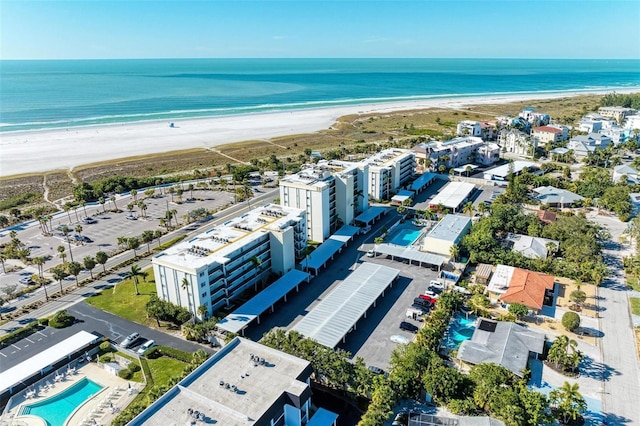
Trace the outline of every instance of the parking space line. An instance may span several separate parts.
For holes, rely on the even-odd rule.
[[[23,350],[22,349],[14,344],[10,345],[19,350]]]
[[[1,352],[0,351],[0,355],[4,356],[6,359],[7,355]]]
[[[34,342],[28,338],[25,338],[25,340],[29,341],[31,343],[36,343]]]
[[[37,331],[37,333],[45,337],[49,337],[48,336],[40,331]]]

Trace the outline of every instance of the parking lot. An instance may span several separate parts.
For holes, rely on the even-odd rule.
[[[144,218],[137,206],[132,212],[136,219],[127,221],[126,217],[130,215],[126,205],[132,201],[132,196],[125,196],[118,199],[115,204],[122,212],[116,213],[108,211],[104,213],[103,205],[86,206],[86,214],[95,219],[96,223],[87,223],[81,219],[85,217],[85,211],[81,208],[74,212],[56,214],[51,224],[54,231],[52,236],[44,236],[38,224],[32,224],[17,232],[17,236],[30,250],[30,257],[51,257],[44,265],[45,271],[61,262],[57,249],[59,245],[65,247],[66,261],[74,260],[82,263],[82,259],[87,256],[94,256],[99,250],[109,254],[118,249],[117,238],[140,236],[143,231],[160,229],[160,219],[164,217],[167,210],[174,210],[179,222],[184,225],[185,221],[183,216],[196,209],[217,210],[223,206],[233,202],[233,194],[228,192],[201,190],[193,190],[194,201],[186,201],[180,204],[172,203],[170,194],[159,194],[154,198],[148,198],[144,200],[147,207]],[[18,283],[18,290],[27,285],[19,281],[38,272],[34,265],[26,268],[0,275],[0,286]],[[82,225],[81,235],[93,241],[82,243],[74,239],[76,225]],[[69,245],[60,229],[64,224],[70,230],[71,252],[69,254]],[[4,231],[0,237],[0,242],[8,243],[10,239],[8,231]],[[186,191],[182,198],[186,200],[190,193]],[[146,250],[146,246],[142,243],[141,250]],[[141,201],[142,197],[140,193],[137,198]],[[107,209],[114,207],[104,204]]]

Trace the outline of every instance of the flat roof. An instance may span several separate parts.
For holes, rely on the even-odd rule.
[[[434,173],[428,172],[421,175],[411,183],[409,189],[413,191],[417,191],[421,189],[435,179],[437,175]]]
[[[283,297],[294,288],[307,279],[310,275],[305,272],[293,269],[277,280],[255,296],[221,320],[215,326],[227,332],[235,333],[239,332],[255,319]]]
[[[372,263],[366,262],[361,264],[338,286],[304,317],[292,329],[321,344],[331,348],[335,347],[374,302],[399,274],[398,269]]]
[[[161,426],[181,424],[189,424],[193,419],[188,413],[189,409],[203,413],[208,417],[207,423],[215,423],[219,425],[242,426],[253,425],[274,405],[278,404],[284,394],[300,395],[308,389],[305,376],[311,372],[310,362],[246,339],[236,337],[131,421],[129,425]],[[255,365],[252,356],[265,359],[264,365]],[[237,387],[235,392],[220,385],[221,381]]]
[[[298,221],[303,214],[304,210],[282,206],[275,204],[267,204],[253,209],[239,217],[231,219],[222,224],[213,227],[186,241],[181,242],[165,250],[153,258],[153,262],[165,265],[176,266],[193,270],[215,263],[224,263],[228,261],[227,256],[248,243],[268,233],[289,227],[292,220]]]
[[[322,243],[301,262],[302,267],[305,268],[319,269],[321,267],[336,253],[344,246],[345,242],[335,239],[329,238]]]
[[[515,269],[514,267],[506,265],[497,265],[495,270],[489,283],[487,287],[490,292],[498,294],[504,294],[507,290],[513,276]]]
[[[313,416],[307,424],[307,426],[330,426],[334,424],[338,417],[338,414],[334,413],[330,411],[320,407],[314,414]]]
[[[420,251],[416,248],[411,246],[407,247],[384,243],[377,245],[375,251],[378,253],[415,261],[441,267],[448,259],[443,256]]]
[[[428,203],[431,205],[442,205],[448,208],[455,209],[466,199],[467,199],[475,188],[474,184],[466,182],[450,182]]]
[[[508,163],[501,166],[496,167],[485,171],[484,174],[486,175],[495,176],[500,178],[505,179],[509,173],[510,163]],[[513,171],[516,175],[526,168],[530,168],[535,166],[535,163],[521,160],[513,161]]]
[[[85,331],[81,331],[58,343],[11,368],[0,373],[0,394],[8,390],[23,381],[28,379],[43,370],[58,362],[68,356],[82,349],[100,337]]]
[[[379,216],[388,212],[389,208],[381,206],[371,206],[368,210],[362,213],[354,219],[360,222],[367,223],[367,224],[372,220]]]
[[[329,239],[336,240],[342,242],[346,244],[349,241],[360,231],[359,227],[347,225],[344,225],[328,238]]]
[[[471,224],[471,218],[467,216],[452,214],[447,214],[444,218],[437,223],[428,234],[427,238],[437,239],[451,242],[455,242],[469,225]]]
[[[459,173],[467,172],[467,167],[470,167],[472,171],[473,170],[477,169],[479,166],[472,164],[467,164],[454,168],[454,172],[455,171]]]

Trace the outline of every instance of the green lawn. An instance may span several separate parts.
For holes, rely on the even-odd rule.
[[[631,310],[634,315],[640,315],[640,298],[635,297],[631,297],[630,299],[631,305]]]
[[[131,321],[151,326],[156,325],[154,320],[150,321],[146,318],[145,307],[146,303],[150,300],[152,294],[156,294],[156,290],[153,273],[152,269],[145,270],[149,273],[145,283],[141,278],[138,286],[140,295],[136,296],[133,280],[124,280],[110,289],[105,289],[100,293],[87,299],[86,302],[95,307]]]
[[[627,286],[628,286],[635,291],[640,291],[640,283],[639,283],[637,278],[632,277],[628,277],[627,280]]]
[[[156,386],[163,386],[167,384],[172,377],[181,377],[186,364],[184,362],[168,357],[164,356],[156,359],[149,359],[147,360],[154,382]]]

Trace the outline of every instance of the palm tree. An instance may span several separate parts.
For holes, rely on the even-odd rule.
[[[77,262],[73,261],[67,264],[67,270],[69,274],[74,276],[75,278],[76,284],[78,288],[79,286],[78,276],[82,269],[82,265]]]
[[[108,260],[108,255],[104,251],[100,251],[96,253],[95,258],[95,259],[97,263],[102,265],[103,267],[103,272],[106,272],[106,268],[105,265]]]
[[[104,197],[100,196],[98,200],[99,204],[103,207],[103,213],[106,213],[106,210],[105,205],[106,201]]]
[[[81,236],[81,234],[83,230],[83,229],[82,225],[78,224],[79,225],[76,225],[74,229],[77,234]]]
[[[2,266],[3,272],[5,274],[6,274],[5,263],[6,258],[7,260],[7,255],[3,252],[5,251],[1,251],[0,254],[0,262]]]
[[[63,207],[64,211],[67,212],[68,216],[69,223],[71,223],[72,222],[70,214],[71,206],[69,203],[65,203]]]
[[[68,236],[68,235],[70,232],[69,228],[67,226],[63,226],[61,229],[61,231],[66,239],[68,244],[70,253],[70,258],[72,262],[73,260],[72,249],[71,247],[70,240]]]
[[[174,200],[174,195],[176,191],[176,189],[172,186],[168,188],[168,192],[170,193],[171,197],[171,201],[173,204]]]
[[[57,248],[58,255],[62,260],[63,264],[67,262],[65,261],[67,256],[65,252],[66,249],[65,248],[63,245],[59,245]]]
[[[192,200],[194,199],[193,194],[194,187],[193,183],[191,183],[188,185],[188,189],[190,192],[190,200]]]
[[[182,279],[181,286],[181,288],[186,291],[187,297],[187,308],[189,312],[193,315],[193,313],[191,309],[191,302],[189,293],[190,283],[186,276]]]
[[[579,392],[579,386],[577,383],[571,384],[566,382],[558,389],[552,390],[549,395],[552,402],[556,407],[559,415],[562,415],[562,424],[568,424],[570,417],[573,421],[577,420],[580,415],[586,411],[587,405],[583,397]]]
[[[208,309],[206,305],[203,304],[199,306],[197,312],[198,310],[198,316],[204,320],[206,320],[206,318],[208,314]]]
[[[140,210],[140,212],[143,218],[146,218],[146,212],[147,206],[142,199],[137,204]]]
[[[473,217],[474,210],[474,206],[472,201],[468,201],[468,202],[464,204],[463,208],[463,212],[468,214],[470,218],[472,215]]]
[[[131,189],[130,194],[133,198],[134,202],[137,202],[137,190],[135,189]]]
[[[160,240],[163,234],[162,231],[159,230],[155,230],[154,233],[154,238],[157,239],[158,243],[158,247],[160,247],[161,242]]]
[[[138,284],[139,284],[138,279],[141,275],[141,271],[140,267],[136,264],[135,264],[133,265],[132,265],[130,270],[125,273],[125,278],[129,279],[133,279],[135,290],[135,294],[137,295],[141,294],[139,293]]]
[[[148,252],[150,252],[150,244],[154,239],[154,232],[150,230],[147,230],[142,232],[141,237],[142,242],[146,243],[148,248]]]
[[[454,261],[456,261],[460,253],[460,249],[458,245],[454,244],[450,246],[450,254]]]
[[[134,260],[137,255],[136,250],[139,248],[140,244],[140,240],[136,237],[131,237],[126,240],[126,242],[127,248],[133,250],[134,254]]]
[[[43,266],[45,263],[45,258],[43,257],[36,257],[33,259],[33,263],[37,265],[38,269],[38,272],[39,280],[42,284],[42,286],[44,290],[45,296],[45,300],[48,301],[48,294],[46,288],[46,283],[44,282],[43,271]]]
[[[92,272],[96,265],[96,261],[93,257],[89,256],[85,256],[83,260],[83,264],[85,269],[87,269],[90,273],[91,279],[93,279],[94,278]]]
[[[117,196],[113,195],[110,197],[110,201],[113,203],[114,207],[114,211],[116,212],[120,211],[119,210],[116,203],[116,197]]]
[[[81,200],[80,202],[80,206],[84,207],[83,208],[83,212],[84,210],[85,217],[88,217],[86,210],[86,204],[87,204],[85,200]]]
[[[54,279],[59,281],[60,289],[60,293],[63,294],[62,280],[64,280],[68,275],[67,271],[64,265],[64,264],[55,267],[51,270],[53,275]]]

